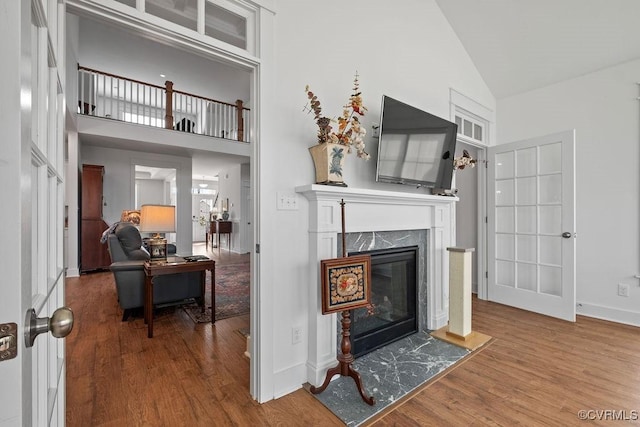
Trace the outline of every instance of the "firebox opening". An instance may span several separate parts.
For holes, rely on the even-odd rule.
[[[417,307],[418,293],[417,279],[418,275],[418,246],[407,247],[348,253],[354,255],[371,254],[371,307],[352,310],[351,315],[351,332],[352,354],[358,357],[418,331]]]

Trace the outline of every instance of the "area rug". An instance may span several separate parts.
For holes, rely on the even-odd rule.
[[[375,406],[370,406],[363,401],[351,377],[336,377],[323,392],[314,396],[338,417],[348,426],[358,426],[382,412],[450,367],[470,354],[467,350],[434,338],[426,333],[417,333],[356,359],[352,366],[360,373],[365,390],[375,399]]]
[[[216,279],[216,287],[215,291],[216,305],[215,309],[216,317],[216,321],[249,313],[250,309],[250,267],[248,263],[216,267],[215,273]],[[211,288],[210,275],[206,274],[206,281],[205,304],[207,308],[203,314],[201,308],[197,303],[183,305],[183,309],[195,323],[204,323],[211,322],[211,308],[210,292]]]

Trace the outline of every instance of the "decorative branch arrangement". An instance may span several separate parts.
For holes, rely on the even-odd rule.
[[[319,144],[328,143],[335,143],[343,145],[347,147],[347,152],[350,153],[353,145],[357,152],[357,156],[368,160],[370,156],[365,150],[364,136],[366,135],[366,130],[361,126],[359,118],[363,116],[367,110],[363,103],[359,86],[358,75],[356,72],[352,93],[347,104],[343,107],[343,111],[341,116],[337,118],[338,128],[337,132],[333,130],[331,125],[332,119],[322,115],[322,107],[320,101],[313,91],[312,93],[308,85],[304,88],[308,98],[308,105],[304,107],[306,112],[313,113],[318,129],[317,135]]]

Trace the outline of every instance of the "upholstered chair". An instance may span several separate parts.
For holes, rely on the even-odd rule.
[[[133,310],[144,306],[144,287],[145,275],[143,267],[145,261],[149,259],[149,253],[144,249],[139,231],[132,223],[119,223],[107,237],[107,241],[112,263],[109,268],[113,273],[115,281],[119,304],[123,311],[123,321],[127,320]],[[184,273],[162,276],[154,278],[154,304],[159,305],[168,305],[185,303],[191,300],[203,298],[199,272],[193,273]]]

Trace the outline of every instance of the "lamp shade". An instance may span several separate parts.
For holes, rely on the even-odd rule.
[[[160,233],[176,232],[175,221],[175,206],[171,205],[154,205],[149,204],[141,206],[140,232]]]

